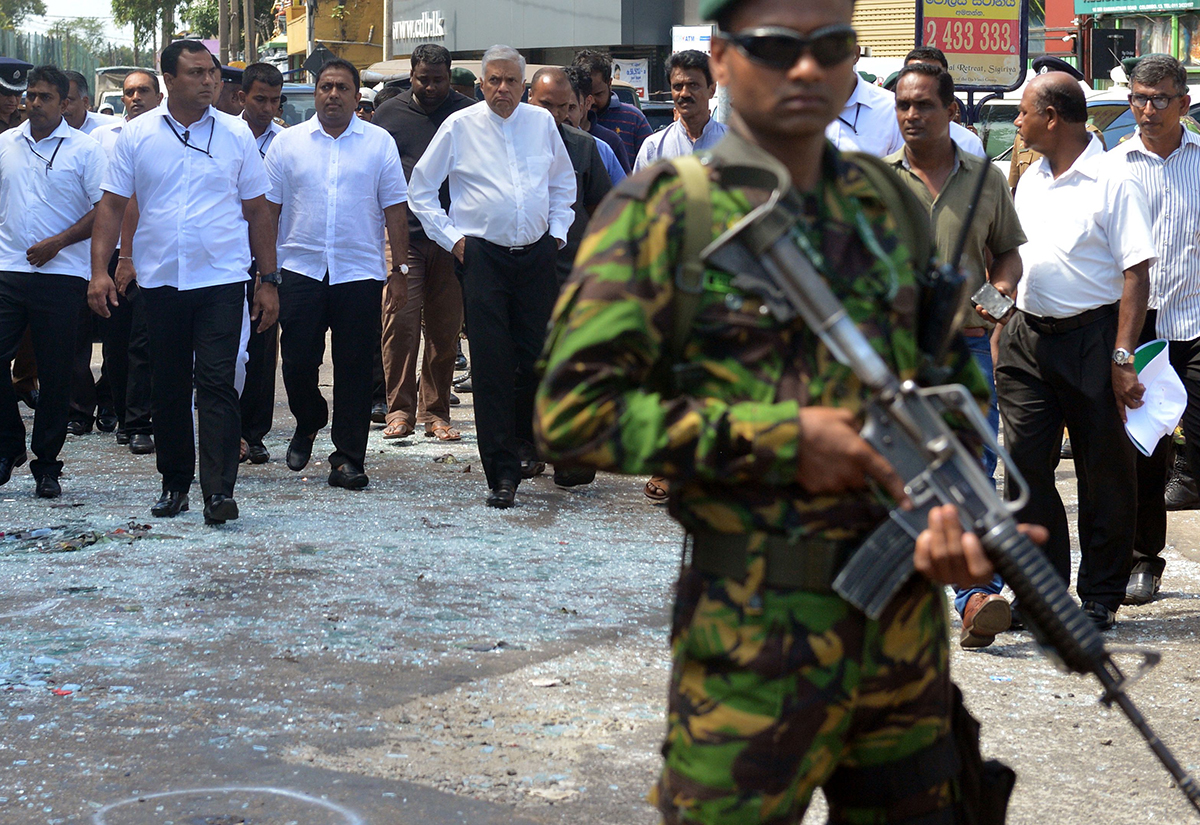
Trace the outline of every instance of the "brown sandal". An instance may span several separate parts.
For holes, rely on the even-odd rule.
[[[400,439],[405,438],[414,434],[415,430],[411,422],[401,419],[388,423],[383,431],[383,437],[386,439]]]
[[[461,433],[447,422],[437,422],[433,422],[425,424],[425,437],[434,437],[443,442],[452,442],[461,440]]]
[[[661,504],[667,502],[669,495],[669,482],[667,478],[659,476],[655,476],[650,478],[646,483],[643,491],[646,498],[655,504]]]

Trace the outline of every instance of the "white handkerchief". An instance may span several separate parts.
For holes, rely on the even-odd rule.
[[[1126,430],[1136,448],[1144,455],[1150,456],[1161,438],[1173,432],[1187,406],[1187,394],[1181,380],[1169,362],[1167,340],[1159,339],[1145,344],[1136,350],[1134,363],[1140,383],[1146,387],[1142,407],[1135,409],[1126,408]]]

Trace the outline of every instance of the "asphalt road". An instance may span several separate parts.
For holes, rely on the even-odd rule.
[[[236,493],[243,518],[217,529],[202,525],[198,488],[190,512],[170,521],[148,516],[160,486],[150,457],[134,457],[105,434],[68,438],[62,500],[36,500],[23,467],[0,495],[0,824],[206,825],[519,823],[649,825],[656,819],[642,798],[657,771],[666,675],[666,621],[681,537],[663,510],[643,501],[639,480],[602,475],[592,486],[561,491],[545,476],[523,484],[511,512],[487,509],[468,402],[455,410],[465,440],[449,446],[419,436],[387,443],[372,429],[366,492],[348,492],[327,487],[328,430],[319,437],[309,469],[293,474],[281,461],[293,426],[281,393],[266,466],[243,465]],[[1026,634],[1006,634],[991,649],[954,655],[954,673],[984,727],[985,751],[1014,765],[1020,776],[1008,822],[1106,825],[1197,820],[1123,716],[1097,705],[1097,684],[1055,671]],[[1196,664],[1200,626],[1200,515],[1173,514],[1163,598],[1143,608],[1122,610],[1110,644],[1161,650],[1163,661],[1131,690],[1135,701],[1189,770],[1200,771],[1200,697]],[[1073,502],[1074,480],[1064,468],[1061,490]],[[819,798],[805,822],[823,821]]]

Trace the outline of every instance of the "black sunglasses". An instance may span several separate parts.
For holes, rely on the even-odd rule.
[[[722,32],[718,36],[735,44],[742,53],[752,60],[776,70],[789,70],[807,50],[821,67],[829,68],[842,63],[857,54],[857,33],[851,26],[840,24],[818,29],[806,36],[788,28],[778,27],[761,27],[733,33]]]

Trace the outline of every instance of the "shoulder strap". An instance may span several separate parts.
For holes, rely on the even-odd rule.
[[[676,293],[673,303],[672,329],[669,350],[673,360],[677,362],[681,359],[693,324],[700,308],[704,284],[704,267],[700,253],[712,241],[712,208],[710,196],[708,167],[700,157],[693,153],[669,159],[682,184],[686,200],[683,225],[684,232],[676,274]]]
[[[914,274],[919,282],[923,281],[929,269],[934,253],[932,234],[925,209],[915,195],[907,188],[888,164],[880,158],[861,152],[844,152],[843,157],[861,171],[889,211],[896,219],[898,233],[908,251]]]

